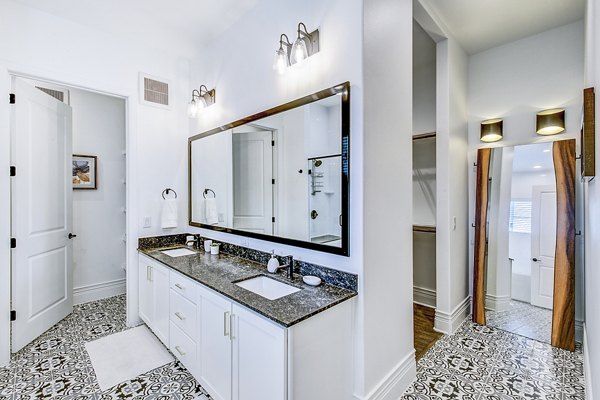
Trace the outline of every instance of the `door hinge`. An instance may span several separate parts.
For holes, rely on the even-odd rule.
[[[16,238],[11,238],[11,240],[10,244],[11,248],[16,248],[17,244],[17,242]]]
[[[16,95],[14,93],[10,93],[9,96],[9,104],[15,104],[16,102]]]
[[[15,310],[11,310],[10,315],[10,319],[11,323],[12,321],[16,321],[17,316],[17,312]]]
[[[271,142],[272,147],[276,146],[275,145],[275,141],[273,139]]]
[[[272,183],[274,186],[275,182],[275,179],[272,179]]]
[[[11,177],[15,177],[16,175],[16,166],[10,166],[10,175]]]
[[[275,217],[272,217],[272,222],[275,223]]]

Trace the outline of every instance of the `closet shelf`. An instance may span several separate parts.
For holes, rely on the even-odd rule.
[[[431,138],[435,138],[436,136],[436,132],[431,132],[427,133],[417,134],[413,135],[412,140],[418,140]]]
[[[435,233],[436,233],[436,228],[435,226],[421,225],[413,225],[413,232]]]

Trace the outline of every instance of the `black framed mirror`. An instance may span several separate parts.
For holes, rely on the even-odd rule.
[[[188,141],[188,205],[189,225],[330,253],[349,256],[349,199],[350,101],[350,83],[346,82],[191,137]]]

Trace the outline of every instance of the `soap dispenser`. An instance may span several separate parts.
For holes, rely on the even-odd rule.
[[[272,250],[272,254],[270,260],[268,261],[267,268],[268,272],[272,273],[276,273],[280,266],[279,261],[276,256],[274,252],[274,250]]]

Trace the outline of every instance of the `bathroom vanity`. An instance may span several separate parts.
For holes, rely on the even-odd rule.
[[[167,250],[185,246],[171,244],[163,247],[140,247],[139,264],[139,303],[140,317],[192,374],[215,400],[248,399],[274,400],[351,398],[352,383],[352,321],[355,291],[327,284],[314,287],[305,284],[297,273],[292,281],[284,273],[268,274],[265,265],[229,254],[211,255],[200,250],[188,251],[188,255],[175,255]]]

